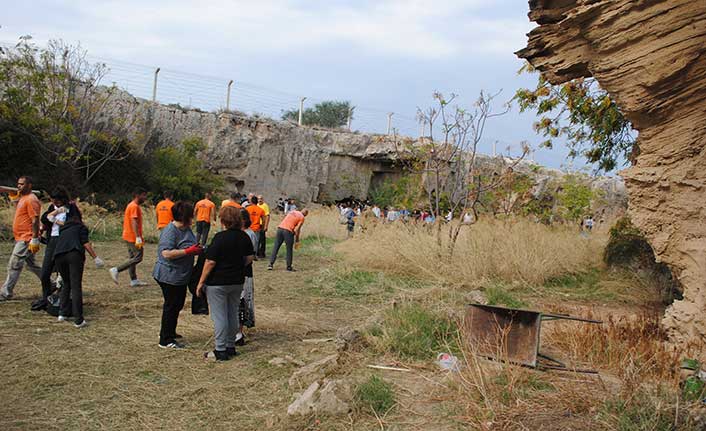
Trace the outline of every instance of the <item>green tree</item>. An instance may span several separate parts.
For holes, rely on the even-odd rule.
[[[305,109],[302,116],[303,125],[314,125],[329,128],[338,128],[346,125],[350,114],[352,119],[354,108],[349,101],[324,101],[317,104],[312,108]],[[299,114],[299,109],[291,109],[293,110],[284,111],[282,115],[282,119],[298,122]]]
[[[180,148],[170,147],[157,149],[153,154],[151,160],[151,167],[148,179],[152,190],[172,190],[176,199],[195,199],[201,196],[207,191],[211,191],[223,187],[223,182],[221,178],[207,169],[198,157],[198,153],[206,148],[201,138],[193,137],[184,140]]]
[[[562,138],[566,140],[572,158],[582,154],[589,162],[598,164],[599,170],[609,171],[615,169],[621,160],[633,161],[639,151],[636,142],[636,136],[631,124],[623,115],[618,107],[605,91],[600,88],[596,80],[592,78],[587,79],[579,78],[560,85],[552,85],[539,74],[536,88],[532,89],[520,88],[513,97],[518,103],[521,112],[534,111],[540,118],[534,125],[535,130],[547,139],[540,145],[551,149],[556,140]],[[531,65],[526,64],[519,72],[535,72]]]
[[[593,201],[596,195],[589,185],[579,175],[566,175],[557,196],[557,202],[559,205],[559,214],[563,220],[571,222],[577,221],[588,215]]]
[[[0,127],[6,140],[17,140],[32,144],[22,148],[32,148],[54,172],[66,176],[67,170],[81,179],[81,185],[86,186],[101,169],[111,162],[123,160],[130,151],[133,137],[130,133],[139,115],[129,115],[114,104],[118,92],[117,88],[101,86],[101,80],[107,71],[106,64],[91,64],[86,59],[86,52],[79,46],[68,45],[61,41],[50,41],[46,49],[40,49],[31,43],[31,37],[23,37],[14,48],[3,50],[0,54],[0,82],[2,86],[0,93]]]

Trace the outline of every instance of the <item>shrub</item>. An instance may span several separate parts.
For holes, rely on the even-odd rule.
[[[364,382],[359,385],[356,389],[355,398],[360,407],[365,408],[370,408],[379,415],[383,415],[393,407],[395,402],[394,392],[391,384],[376,375],[372,375]]]
[[[417,304],[410,304],[391,309],[386,313],[383,324],[383,345],[386,350],[395,354],[402,359],[421,360],[428,360],[435,357],[438,352],[450,350],[458,352],[458,329],[456,324],[445,314],[440,315]]]
[[[626,268],[644,273],[653,283],[659,291],[665,303],[670,303],[675,299],[681,299],[681,287],[667,265],[656,262],[654,252],[647,240],[637,227],[633,225],[629,217],[625,216],[619,219],[610,230],[608,243],[605,248],[603,258],[605,263],[610,266]]]

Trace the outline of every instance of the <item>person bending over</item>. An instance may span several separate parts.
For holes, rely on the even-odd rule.
[[[299,243],[300,239],[301,228],[308,213],[307,209],[300,211],[296,210],[290,211],[285,217],[278,227],[275,241],[268,268],[268,270],[272,270],[282,243],[286,243],[286,255],[287,271],[294,271],[292,266],[293,258],[293,249],[295,243]]]

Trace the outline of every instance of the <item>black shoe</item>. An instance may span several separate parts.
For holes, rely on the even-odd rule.
[[[273,270],[273,264],[269,264],[267,268],[269,270]]]
[[[246,344],[244,334],[240,333],[239,332],[240,337],[236,336],[236,339],[235,344],[238,346],[243,346]]]
[[[289,272],[296,272],[296,270],[294,268],[290,267],[289,266],[286,270]]]
[[[238,353],[234,347],[230,348],[226,348],[226,351],[225,351],[229,358],[229,359],[238,355]]]
[[[214,351],[206,352],[203,357],[207,360],[216,361],[225,361],[230,359],[231,358],[227,353],[227,351],[223,351],[213,350]]]
[[[46,309],[48,305],[48,301],[44,298],[41,298],[36,300],[31,303],[31,311],[37,311],[46,310]]]

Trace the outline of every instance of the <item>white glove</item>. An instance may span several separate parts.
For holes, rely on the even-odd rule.
[[[64,206],[57,208],[57,214],[60,214],[67,213],[68,209]]]
[[[140,236],[136,237],[135,246],[138,249],[142,249],[143,245],[143,240]]]
[[[94,258],[95,267],[99,269],[104,267],[105,265],[105,263],[100,257],[96,256],[95,260]]]

